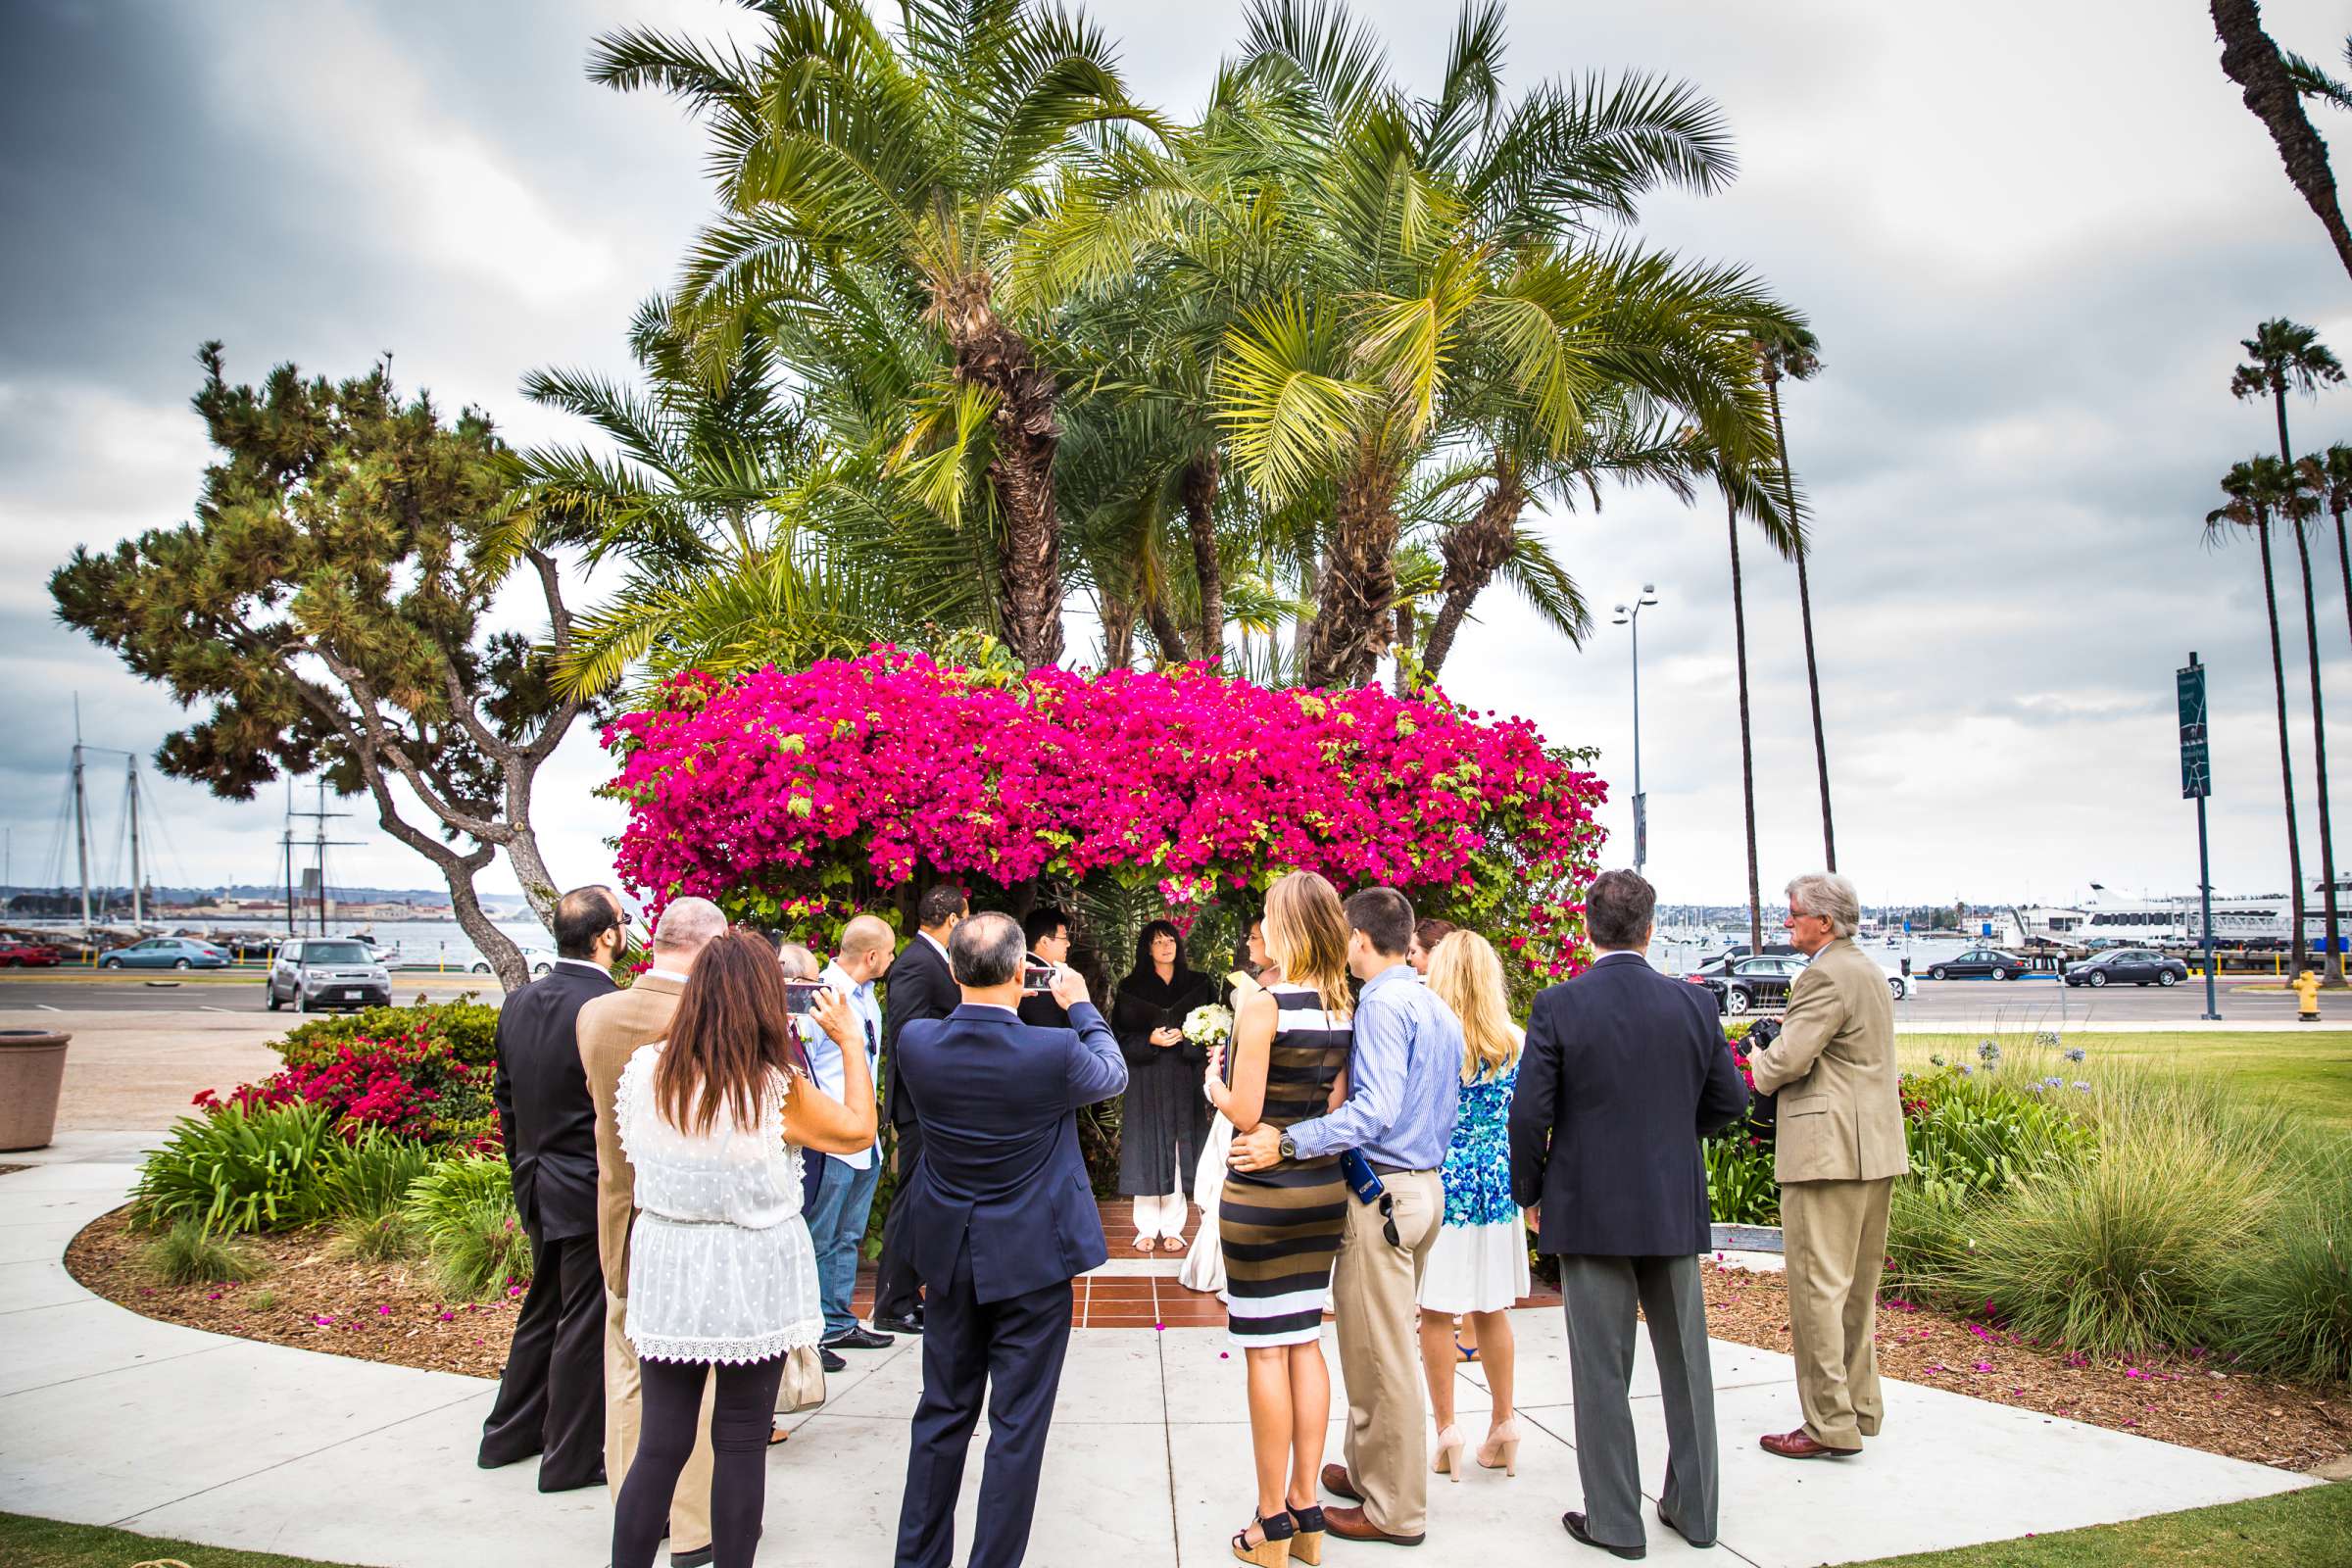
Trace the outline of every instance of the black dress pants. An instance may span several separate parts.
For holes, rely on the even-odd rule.
[[[975,1296],[967,1244],[949,1281],[929,1280],[922,1357],[923,1389],[912,1423],[906,1484],[899,1523],[896,1568],[950,1568],[958,1489],[984,1397],[991,1427],[968,1568],[1019,1568],[1026,1554],[1047,1443],[1073,1318],[1073,1293],[1068,1280],[1013,1298],[983,1303]]]
[[[485,1423],[477,1463],[491,1469],[541,1454],[537,1488],[546,1493],[604,1485],[605,1397],[604,1393],[605,1288],[595,1234],[533,1241],[533,1277],[517,1320],[494,1406]]]
[[[919,1125],[910,1122],[897,1124],[897,1182],[885,1219],[881,1251],[878,1259],[873,1312],[876,1317],[906,1317],[924,1303],[919,1293],[919,1281],[912,1260],[912,1239],[906,1213],[915,1163],[921,1155],[922,1140]]]

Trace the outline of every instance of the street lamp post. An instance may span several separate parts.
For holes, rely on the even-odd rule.
[[[1631,626],[1632,636],[1633,745],[1634,776],[1633,811],[1634,817],[1634,868],[1640,873],[1646,860],[1645,798],[1642,785],[1640,740],[1639,662],[1639,617],[1641,609],[1657,605],[1659,601],[1654,596],[1654,584],[1643,583],[1640,597],[1630,606],[1620,603],[1614,607],[1613,624]]]

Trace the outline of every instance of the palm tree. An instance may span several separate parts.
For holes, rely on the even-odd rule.
[[[2322,463],[2321,482],[2316,487],[2324,497],[2324,504],[2333,519],[2337,539],[2347,616],[2347,632],[2352,635],[2352,544],[2347,543],[2346,513],[2352,510],[2352,447],[2338,442],[2328,448]]]
[[[2279,444],[2278,471],[2284,490],[2278,504],[2279,514],[2287,517],[2297,545],[2311,652],[2315,726],[2319,721],[2321,701],[2308,541],[2304,529],[2310,508],[2292,453],[2286,415],[2286,398],[2290,389],[2314,396],[2322,386],[2343,382],[2346,374],[2336,357],[2320,342],[2314,329],[2280,318],[2259,323],[2255,336],[2240,343],[2252,361],[2237,368],[2232,376],[2231,394],[2241,400],[2268,397],[2273,401]],[[2323,731],[2317,736],[2325,898],[2328,919],[2328,984],[2344,984],[2334,904],[2332,858]],[[2305,959],[2303,928],[2303,889],[2299,876],[2294,890],[2295,964],[2299,973]]]
[[[2307,637],[2308,666],[2315,735],[2315,761],[2322,857],[2322,885],[2327,957],[2323,967],[2323,983],[2334,988],[2345,985],[2331,831],[2331,815],[2318,632],[2307,529],[2324,508],[2327,491],[2325,466],[2319,458],[2307,458],[2288,471],[2292,487],[2282,512],[2293,531],[2300,563]]]
[[[2323,225],[2348,273],[2352,273],[2352,235],[2341,210],[2326,145],[2303,112],[2300,97],[2307,86],[2262,26],[2258,0],[2210,0],[2210,9],[2223,50],[2221,63],[2226,74],[2240,85],[2245,105],[2266,126],[2278,150],[2289,178]]]
[[[2289,501],[2294,488],[2291,472],[2275,459],[2259,456],[2232,466],[2220,484],[2229,501],[2205,515],[2208,539],[2216,539],[2231,526],[2251,532],[2257,539],[2263,574],[2273,663],[2290,875],[2292,963],[2299,974],[2306,963],[2299,831],[2296,817],[2282,648],[2277,606],[2271,532],[2273,522]]]
[[[659,87],[683,100],[711,126],[713,170],[726,213],[694,242],[679,290],[682,308],[718,344],[771,326],[780,313],[825,310],[831,274],[846,267],[871,270],[919,299],[944,360],[939,375],[890,434],[895,466],[924,471],[920,494],[961,521],[964,471],[983,474],[996,548],[1003,639],[1028,665],[1054,663],[1062,654],[1061,523],[1053,477],[1060,431],[1055,375],[1038,354],[1032,327],[1002,311],[999,291],[1013,236],[1035,193],[1084,127],[1150,118],[1128,100],[1105,37],[1082,17],[1019,0],[901,0],[897,28],[888,30],[856,0],[763,0],[770,34],[755,52],[713,49],[642,28],[603,35],[592,49],[590,77],[622,90]]]
[[[1739,544],[1739,507],[1730,487],[1724,486],[1730,550],[1735,625],[1748,903],[1751,933],[1750,954],[1763,953],[1759,857],[1757,848],[1749,674],[1744,623],[1744,599]]]
[[[1818,339],[1808,328],[1780,326],[1761,324],[1753,341],[1770,405],[1772,424],[1788,514],[1793,517],[1796,512],[1779,387],[1782,379],[1808,380],[1821,369]],[[1807,569],[1808,550],[1798,549],[1794,558],[1799,589],[1800,613],[1822,810],[1826,869],[1834,874],[1837,868],[1831,793]]]

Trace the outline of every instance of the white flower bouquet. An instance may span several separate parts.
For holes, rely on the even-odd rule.
[[[1232,1010],[1220,1004],[1208,1004],[1194,1008],[1187,1016],[1181,1027],[1182,1034],[1191,1043],[1212,1049],[1223,1044],[1230,1035],[1234,1020]]]

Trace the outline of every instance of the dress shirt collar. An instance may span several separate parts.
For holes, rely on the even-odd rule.
[[[958,1004],[957,1011],[984,1010],[1000,1013],[1018,1021],[1018,1009],[999,1004],[964,1001]]]
[[[859,982],[852,979],[838,961],[827,963],[818,978],[823,982],[845,992],[854,999],[862,1000],[871,996],[873,988],[873,981]]]
[[[592,960],[564,956],[560,956],[554,961],[559,964],[567,964],[610,980],[611,974],[607,967]]]
[[[663,980],[681,986],[687,984],[690,977],[687,973],[670,969],[657,967],[646,970],[643,978]]]
[[[1368,994],[1377,989],[1396,981],[1399,977],[1407,981],[1417,981],[1421,978],[1404,960],[1400,959],[1365,982],[1364,994]]]
[[[1594,961],[1595,966],[1615,960],[1629,960],[1647,967],[1648,963],[1644,954],[1629,950],[1615,950],[1600,954]]]

